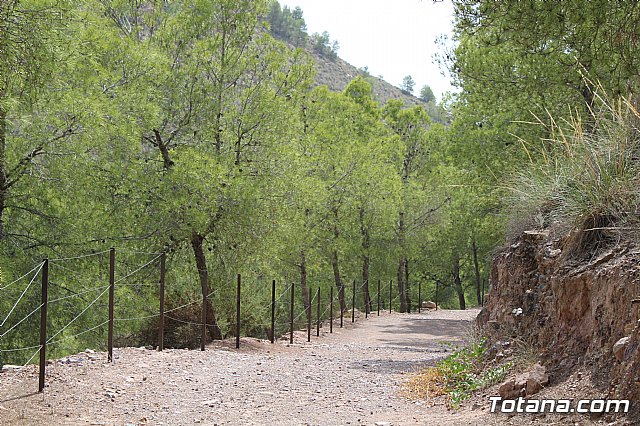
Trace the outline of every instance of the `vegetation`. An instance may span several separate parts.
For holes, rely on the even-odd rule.
[[[451,143],[446,126],[433,123],[422,107],[407,108],[397,99],[381,107],[373,98],[371,84],[359,76],[341,93],[333,93],[323,86],[313,88],[313,62],[303,49],[292,49],[263,30],[267,19],[278,37],[297,37],[305,31],[301,10],[278,9],[269,1],[224,0],[182,3],[29,0],[4,4],[0,17],[4,35],[0,43],[0,263],[3,281],[0,287],[0,362],[26,363],[37,341],[41,260],[50,257],[49,322],[50,356],[105,346],[109,247],[116,247],[116,344],[150,344],[157,338],[158,253],[167,253],[167,339],[174,346],[199,344],[200,305],[204,297],[208,340],[233,335],[235,274],[243,274],[243,333],[262,337],[276,331],[267,328],[270,283],[275,278],[281,296],[292,282],[307,308],[318,285],[325,296],[331,287],[344,297],[353,279],[358,280],[358,308],[372,307],[376,281],[393,282],[395,308],[406,312],[416,305],[419,281],[423,298],[434,298],[436,281],[441,282],[439,302],[453,305],[475,293],[470,233],[460,234],[457,244],[458,272],[457,293],[451,295],[453,263],[442,261],[442,225],[461,215],[450,185],[459,173],[450,160]],[[479,273],[486,278],[485,257],[492,244],[485,240],[478,221]],[[286,316],[285,302],[278,305],[278,314]]]
[[[485,340],[480,340],[456,350],[449,356],[440,361],[435,367],[431,367],[412,375],[410,379],[403,384],[405,395],[413,399],[427,399],[446,395],[448,405],[457,409],[463,401],[471,396],[473,392],[497,383],[503,380],[512,365],[508,362],[500,365],[491,367],[487,365],[487,355],[488,346]]]
[[[157,329],[157,253],[167,253],[167,307],[175,310],[167,320],[175,346],[198,343],[199,304],[205,298],[208,340],[232,335],[236,274],[243,276],[243,333],[259,336],[280,331],[265,328],[270,312],[265,308],[272,278],[280,295],[292,284],[307,309],[318,286],[324,295],[333,287],[344,310],[350,282],[358,280],[358,308],[370,309],[377,281],[393,282],[394,307],[405,313],[416,306],[419,284],[422,299],[435,299],[437,285],[440,306],[462,308],[481,303],[483,288],[488,288],[488,257],[502,241],[509,215],[544,226],[558,220],[583,232],[577,247],[593,247],[613,235],[626,235],[637,223],[638,112],[634,95],[618,102],[619,95],[636,92],[638,69],[634,30],[640,11],[631,2],[603,16],[604,2],[505,4],[486,1],[456,0],[456,45],[441,58],[450,66],[461,92],[436,105],[428,86],[421,91],[425,106],[408,107],[397,99],[380,106],[374,99],[367,68],[339,94],[313,85],[314,65],[304,47],[335,56],[338,46],[327,33],[308,36],[301,9],[281,8],[276,2],[236,0],[167,2],[29,0],[4,3],[0,14],[0,271],[0,362],[27,362],[29,348],[36,344],[39,274],[42,258],[51,258],[50,327],[56,335],[53,355],[104,345],[108,248],[117,247],[117,334],[120,343],[150,343]],[[413,92],[412,78],[404,89]]]

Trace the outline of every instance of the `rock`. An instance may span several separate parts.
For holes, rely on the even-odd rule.
[[[421,304],[421,308],[424,309],[436,309],[437,307],[436,303],[432,301],[422,301]]]
[[[618,361],[622,361],[624,357],[625,350],[627,346],[630,339],[629,337],[623,337],[616,342],[613,347],[613,352]]]
[[[392,426],[392,423],[390,422],[381,421],[379,422],[374,422],[375,426]]]
[[[504,382],[499,388],[499,394],[504,399],[516,399],[519,397],[527,397],[540,391],[545,385],[549,383],[549,378],[545,367],[537,363],[529,372],[519,375]]]
[[[10,371],[15,371],[20,370],[24,367],[16,365],[4,364],[6,365],[2,365],[2,367],[1,371],[3,372]]]

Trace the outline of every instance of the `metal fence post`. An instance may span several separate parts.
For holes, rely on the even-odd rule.
[[[271,342],[273,345],[275,338],[275,297],[276,281],[272,279],[272,287],[271,308]]]
[[[418,284],[418,313],[421,313],[421,307],[422,303],[421,298],[421,281],[419,281]]]
[[[353,280],[352,291],[352,323],[356,322],[355,321],[355,298],[356,286],[356,282],[357,281]]]
[[[377,316],[381,315],[380,314],[380,279],[378,279],[377,292]]]
[[[43,392],[45,384],[46,354],[47,317],[48,297],[49,269],[49,263],[48,259],[44,259],[43,262],[41,279],[42,285],[41,289],[40,328],[40,338],[39,381],[39,387],[38,389],[39,393]]]
[[[390,280],[389,287],[389,312],[391,315],[392,311],[392,280]]]
[[[291,293],[290,291],[291,296],[290,311],[290,338],[289,340],[291,345],[293,342],[294,322],[294,283],[292,283],[291,288]]]
[[[113,362],[113,340],[114,318],[114,299],[115,277],[115,248],[111,247],[110,251],[109,288],[109,300],[108,311],[109,315],[108,324],[108,362]]]
[[[158,350],[162,351],[164,347],[164,321],[165,311],[164,313],[165,305],[165,285],[166,263],[166,253],[163,252],[161,256],[160,267],[160,306],[159,329],[159,334],[158,338],[159,342],[158,346]]]
[[[333,286],[331,286],[330,289],[330,333],[334,332],[333,331],[333,318],[334,320],[333,313],[333,305],[334,293]]]
[[[319,337],[320,333],[320,287],[318,287],[317,292],[317,325],[316,336]]]
[[[237,273],[237,287],[236,310],[236,349],[240,348],[240,325],[241,319],[240,321],[241,307],[241,275]]]

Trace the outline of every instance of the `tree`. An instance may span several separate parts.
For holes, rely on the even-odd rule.
[[[403,78],[403,80],[401,84],[401,90],[409,94],[412,94],[414,89],[415,83],[413,79],[410,75],[408,75]]]
[[[420,99],[421,99],[425,102],[429,103],[430,102],[435,102],[435,96],[432,90],[429,85],[425,85],[421,88],[420,93]]]

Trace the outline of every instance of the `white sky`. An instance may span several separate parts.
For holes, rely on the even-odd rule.
[[[450,76],[442,76],[442,71],[433,60],[433,54],[440,50],[435,38],[442,34],[451,35],[452,28],[453,10],[451,0],[434,2],[430,0],[279,0],[281,6],[288,5],[292,10],[297,6],[301,7],[309,33],[328,31],[332,41],[337,40],[340,46],[338,56],[357,67],[368,66],[369,72],[374,76],[382,75],[385,80],[399,87],[404,76],[411,75],[415,83],[414,94],[418,94],[422,85],[430,85],[439,102],[444,92],[453,90],[450,84]]]

